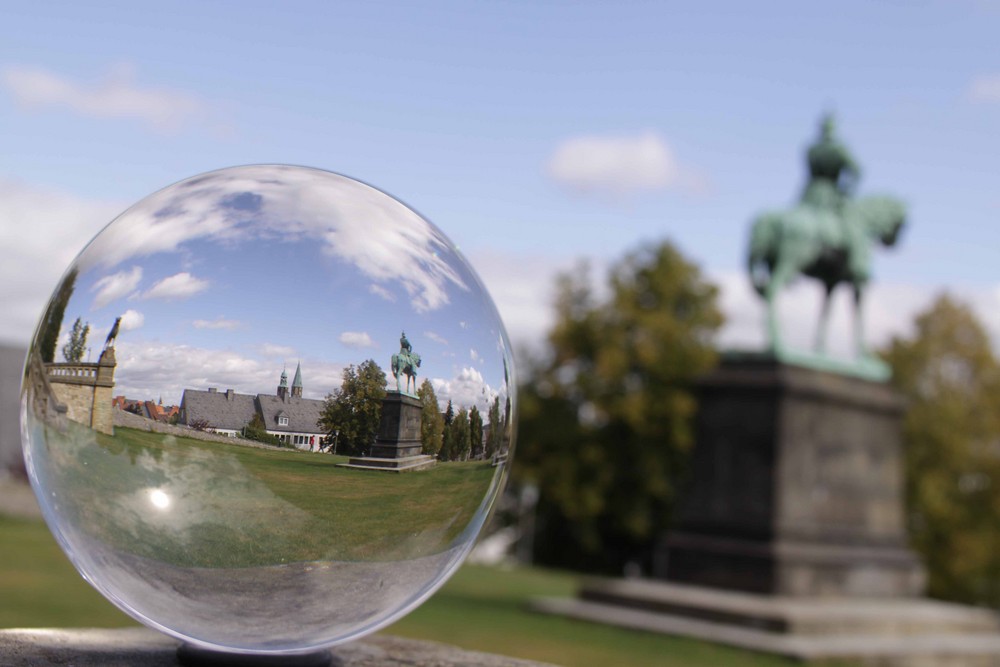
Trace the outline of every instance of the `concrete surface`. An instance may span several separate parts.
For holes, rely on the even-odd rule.
[[[0,630],[0,663],[6,667],[43,667],[51,665],[71,665],[75,667],[175,667],[181,664],[177,658],[178,641],[149,629],[131,628],[111,630],[93,629],[71,630],[43,629],[22,629]],[[377,635],[339,646],[331,649],[334,667],[546,667],[542,663],[465,650],[439,643]]]

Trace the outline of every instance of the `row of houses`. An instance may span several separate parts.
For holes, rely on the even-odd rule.
[[[220,391],[216,387],[205,390],[186,389],[183,393],[179,413],[179,423],[200,428],[233,437],[239,435],[255,416],[260,418],[267,433],[297,448],[312,451],[317,450],[325,434],[318,425],[325,403],[321,400],[302,398],[303,386],[300,363],[296,369],[291,387],[288,387],[287,371],[282,370],[276,394],[240,394],[231,389]]]
[[[164,406],[161,397],[157,403],[151,400],[137,400],[129,399],[123,395],[119,395],[112,398],[112,408],[126,411],[153,420],[168,423],[173,423],[179,420],[179,406]]]

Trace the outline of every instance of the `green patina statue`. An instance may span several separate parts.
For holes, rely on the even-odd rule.
[[[400,340],[400,352],[391,356],[391,369],[396,381],[397,391],[415,397],[417,369],[421,363],[421,357],[412,351],[412,346],[406,336],[405,332],[402,332]],[[406,388],[402,388],[400,375],[406,375]],[[411,382],[413,388],[411,392]]]
[[[771,352],[777,357],[823,366],[838,365],[824,355],[831,293],[838,284],[847,283],[854,289],[854,331],[857,360],[849,370],[870,376],[884,377],[887,372],[883,364],[869,355],[863,339],[862,300],[871,276],[871,247],[877,242],[887,246],[894,245],[905,220],[906,208],[894,198],[873,196],[852,198],[861,172],[849,151],[836,138],[833,118],[827,115],[822,121],[819,139],[807,151],[809,178],[798,205],[788,210],[763,213],[753,221],[748,261],[750,277],[754,287],[767,302],[767,323]],[[825,292],[816,339],[816,355],[805,355],[788,350],[782,343],[776,316],[775,303],[778,292],[799,274],[815,278],[822,282]]]

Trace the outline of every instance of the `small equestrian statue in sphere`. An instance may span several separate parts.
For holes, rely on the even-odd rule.
[[[416,382],[417,370],[422,362],[420,356],[412,351],[412,346],[403,331],[400,341],[400,352],[391,356],[391,367],[392,373],[396,380],[396,387],[398,392],[414,396],[417,388]],[[405,390],[401,387],[401,375],[406,375],[406,385]],[[411,382],[413,387],[410,391]]]
[[[836,139],[832,116],[823,118],[820,137],[807,153],[809,179],[799,203],[791,209],[764,213],[753,221],[747,267],[755,290],[766,300],[768,329],[771,351],[779,357],[785,352],[776,317],[775,302],[777,294],[799,274],[820,280],[825,292],[815,343],[817,353],[824,356],[831,293],[838,284],[847,282],[854,290],[854,341],[859,361],[870,360],[863,336],[862,306],[864,293],[871,278],[872,246],[879,242],[886,247],[895,245],[906,218],[906,207],[895,198],[875,196],[852,199],[860,171],[847,149]]]

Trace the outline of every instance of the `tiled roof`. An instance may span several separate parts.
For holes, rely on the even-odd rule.
[[[200,420],[206,421],[210,427],[214,428],[238,430],[247,425],[256,412],[254,396],[232,392],[220,392],[185,389],[182,397],[181,408],[185,413],[186,424],[190,424]]]
[[[279,397],[260,394],[256,398],[267,430],[318,434],[324,431],[316,424],[322,415],[325,401],[295,397],[289,397],[283,400]],[[277,418],[279,414],[288,417],[288,425],[279,425]]]

